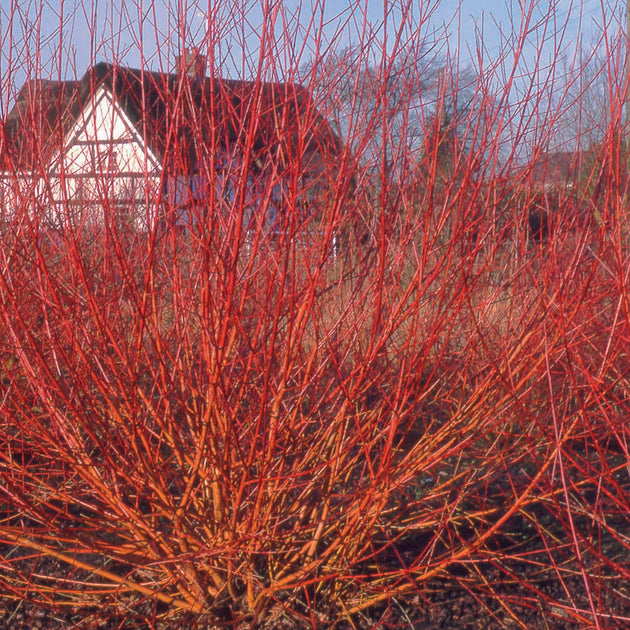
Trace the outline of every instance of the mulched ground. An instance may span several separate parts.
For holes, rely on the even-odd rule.
[[[423,591],[404,599],[393,600],[355,616],[351,622],[340,622],[335,625],[321,617],[315,627],[354,630],[406,628],[421,630],[448,629],[491,630],[520,628],[558,630],[595,627],[589,614],[589,600],[583,579],[576,566],[563,565],[566,572],[561,582],[550,570],[541,571],[515,562],[511,568],[507,562],[501,569],[490,564],[455,567],[453,577],[432,581]],[[0,599],[0,628],[10,630],[89,630],[132,629],[177,630],[184,627],[193,630],[208,630],[221,627],[202,620],[180,619],[173,621],[159,621],[160,610],[155,610],[149,602],[134,606],[135,614],[120,613],[113,617],[98,611],[57,611],[27,603]],[[603,591],[592,588],[601,628],[630,628],[630,582],[620,576],[616,579],[608,579],[603,573],[599,586],[604,585]],[[270,617],[260,626],[261,630],[300,630],[314,627],[314,622],[292,618],[272,610]],[[576,609],[585,610],[584,618],[580,621],[570,611]],[[52,560],[51,572],[61,570]]]
[[[572,527],[581,537],[581,565],[566,525],[550,505],[542,503],[531,506],[531,518],[515,517],[506,522],[500,535],[488,542],[484,556],[480,551],[469,563],[451,566],[451,574],[432,581],[406,598],[393,599],[354,616],[352,620],[334,623],[324,615],[309,620],[290,618],[282,610],[272,611],[268,618],[256,627],[262,630],[305,630],[309,628],[347,630],[410,628],[418,630],[451,629],[478,630],[513,629],[570,630],[596,627],[591,610],[595,609],[601,630],[611,630],[630,626],[630,515],[611,511],[601,515],[602,523],[595,522],[588,512],[573,515]],[[234,626],[227,621],[222,627],[201,619],[160,620],[160,615],[165,613],[150,602],[132,602],[129,609],[122,600],[117,611],[56,609],[15,600],[0,591],[0,630],[108,630],[112,629],[201,630]],[[41,575],[63,575],[65,567],[54,559],[39,560],[36,567],[25,566],[25,576],[30,570]],[[406,540],[396,551],[397,562],[413,558],[422,541]],[[594,501],[601,508],[603,499],[587,486],[581,487],[584,502]],[[630,476],[621,470],[618,480],[618,491],[630,495]],[[0,549],[0,581],[6,569],[2,560],[17,550],[6,546]],[[384,565],[394,569],[394,560],[382,558]],[[589,575],[587,587],[584,574]]]

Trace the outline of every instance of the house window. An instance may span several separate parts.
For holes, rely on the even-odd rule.
[[[95,163],[95,172],[99,174],[114,174],[118,172],[119,168],[119,156],[117,151],[106,151],[108,150],[97,153]]]

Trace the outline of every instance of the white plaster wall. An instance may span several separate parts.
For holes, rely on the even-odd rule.
[[[146,145],[124,112],[105,88],[99,88],[90,104],[85,108],[67,137],[64,148],[53,159],[49,176],[51,205],[50,218],[53,223],[64,225],[71,222],[74,226],[104,224],[107,218],[105,213],[117,213],[116,221],[125,223],[137,229],[147,229],[153,226],[157,217],[156,203],[152,203],[158,196],[161,167],[158,159]]]

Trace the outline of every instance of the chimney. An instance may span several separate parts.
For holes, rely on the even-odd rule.
[[[183,55],[176,57],[176,65],[177,73],[180,74],[185,75],[192,79],[203,79],[206,75],[206,58],[201,54],[197,48],[193,48],[190,52],[187,48],[184,48]]]

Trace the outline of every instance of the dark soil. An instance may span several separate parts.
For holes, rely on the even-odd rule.
[[[600,627],[608,629],[630,627],[630,583],[612,570],[600,565],[598,581],[589,583],[588,591],[574,555],[567,549],[541,553],[540,541],[532,539],[525,545],[533,551],[529,556],[525,548],[518,549],[515,557],[497,555],[491,560],[452,567],[452,575],[430,582],[406,598],[394,599],[355,615],[352,620],[334,623],[323,618],[308,621],[291,618],[281,611],[272,611],[268,619],[257,627],[267,630],[279,629],[336,628],[340,630],[406,628],[429,630],[441,628],[490,630],[515,628],[569,630],[594,627],[591,603],[595,609]],[[9,630],[138,629],[173,630],[181,628],[204,630],[222,627],[199,619],[160,620],[160,616],[165,612],[151,602],[134,602],[127,612],[121,604],[117,613],[94,610],[89,611],[57,608],[31,602],[17,601],[0,597],[0,628]],[[609,562],[628,567],[629,561],[620,545],[612,540],[599,549]],[[64,569],[53,560],[46,560],[47,567],[39,563],[38,572],[59,573]],[[599,558],[583,558],[587,572],[592,575]],[[551,556],[561,569],[560,575],[549,568]]]
[[[449,574],[420,585],[405,597],[393,598],[354,615],[351,620],[343,619],[339,611],[315,613],[305,619],[292,618],[281,608],[271,611],[267,619],[253,627],[263,630],[305,630],[309,628],[351,630],[407,628],[429,630],[440,628],[480,630],[509,629],[573,630],[597,627],[608,630],[630,626],[630,515],[617,509],[620,504],[615,500],[608,504],[601,489],[581,483],[576,489],[578,504],[594,508],[572,512],[570,524],[559,506],[541,500],[504,522],[499,532],[471,554],[466,563],[451,565]],[[167,630],[185,628],[201,630],[234,626],[227,611],[222,626],[207,620],[165,617],[166,611],[152,601],[125,600],[121,597],[105,609],[74,609],[69,604],[64,610],[47,603],[40,594],[38,602],[18,601],[0,590],[0,630],[141,629]],[[17,547],[4,546],[0,563],[0,589],[4,589],[2,577],[19,568],[27,580],[29,575],[62,576],[67,569],[57,560],[25,557],[16,562]],[[396,571],[415,558],[427,543],[426,539],[409,537],[400,541],[393,553],[377,558],[383,569]],[[506,501],[507,489],[498,481],[495,488],[484,487],[485,503]],[[630,496],[630,480],[626,472],[616,478],[617,492]],[[451,531],[460,541],[474,540],[475,531]],[[445,542],[437,553],[449,552]],[[470,499],[478,505],[479,497]],[[580,556],[576,552],[576,538]]]

